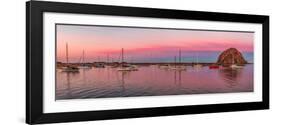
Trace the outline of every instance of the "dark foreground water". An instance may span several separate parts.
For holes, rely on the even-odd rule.
[[[62,72],[61,70],[57,70],[56,83],[56,100],[67,99],[99,98],[114,97],[123,97],[146,96],[172,95],[185,94],[197,94],[218,93],[241,92],[253,92],[253,64],[249,64],[240,69],[232,69],[228,68],[214,69],[210,69],[206,66],[201,68],[197,68],[189,67],[184,71],[167,70],[161,69],[157,65],[139,67],[139,71],[123,72],[117,71],[117,68],[103,68],[81,69],[80,68],[79,73],[72,73]]]

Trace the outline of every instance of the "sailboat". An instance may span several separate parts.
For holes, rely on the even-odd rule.
[[[93,66],[96,68],[105,68],[105,65],[102,63],[95,63]]]
[[[61,71],[66,72],[79,72],[79,68],[78,70],[77,66],[71,65],[69,64],[68,55],[68,45],[66,42],[66,67]]]
[[[121,54],[122,59],[121,62],[121,67],[120,67],[116,70],[121,71],[137,71],[138,69],[136,66],[127,64],[124,64],[124,50],[122,47]]]
[[[162,69],[166,70],[170,68],[170,65],[168,64],[162,64],[157,66],[161,69]]]
[[[230,68],[235,69],[239,69],[243,68],[243,66],[239,66],[235,64],[234,57],[232,54],[232,65],[231,63]]]
[[[163,63],[165,64],[158,64],[158,68],[161,69],[166,70],[170,70],[168,69],[172,66],[168,63],[167,64]]]
[[[87,65],[85,62],[85,54],[83,49],[82,58],[82,65],[79,66],[79,68],[84,69],[91,69],[93,67],[91,65]]]
[[[105,68],[105,64],[102,62],[100,62],[100,57],[98,55],[98,61],[93,64],[93,67],[98,68]]]
[[[169,68],[172,70],[186,70],[186,66],[182,65],[181,64],[181,50],[179,50],[179,65],[176,64],[176,55],[175,58],[175,62],[174,67],[172,66]]]
[[[196,64],[193,65],[193,67],[198,69],[203,67],[202,66],[202,65],[198,63],[198,54],[196,54]]]

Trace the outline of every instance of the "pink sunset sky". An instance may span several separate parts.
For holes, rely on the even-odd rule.
[[[135,28],[121,27],[88,26],[74,25],[56,25],[57,30],[56,34],[57,38],[56,40],[57,44],[57,60],[60,61],[65,62],[66,54],[66,43],[68,43],[69,60],[73,62],[78,61],[82,54],[83,50],[85,51],[85,57],[86,61],[104,61],[109,59],[112,60],[117,60],[119,57],[121,52],[121,48],[124,48],[125,58],[133,60],[140,60],[147,57],[154,58],[161,58],[172,57],[177,53],[179,49],[188,57],[188,53],[195,52],[220,52],[232,47],[236,48],[243,53],[244,52],[253,52],[253,41],[254,33],[248,32],[232,32],[218,31],[186,30],[164,29]]]

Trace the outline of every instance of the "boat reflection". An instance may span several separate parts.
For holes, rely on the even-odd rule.
[[[174,84],[178,86],[179,88],[181,86],[182,78],[182,72],[185,72],[181,70],[174,70]]]
[[[131,72],[117,72],[119,73],[118,75],[118,77],[120,73],[121,74],[121,80],[119,77],[119,83],[122,83],[119,85],[121,85],[120,89],[121,87],[121,92],[125,92],[126,87],[125,86],[125,75],[127,75]]]
[[[62,73],[64,73],[66,77],[65,76],[66,80],[66,86],[67,84],[66,88],[67,92],[66,90],[66,95],[70,98],[72,98],[72,91],[71,90],[72,88],[71,83],[72,85],[71,80],[71,78],[76,77],[74,76],[79,74],[79,72],[66,72],[62,71]],[[85,82],[84,79],[83,82]]]

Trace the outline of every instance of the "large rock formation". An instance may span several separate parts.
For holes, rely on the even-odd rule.
[[[247,62],[244,58],[241,52],[240,52],[235,48],[230,48],[226,50],[221,53],[218,58],[217,63],[217,64],[222,65],[226,65],[235,64],[242,65],[247,63]]]

